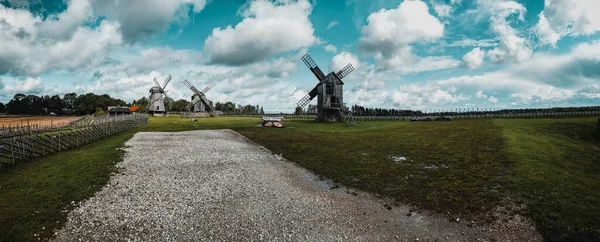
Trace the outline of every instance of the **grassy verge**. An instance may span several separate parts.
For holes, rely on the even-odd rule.
[[[93,143],[80,148],[39,158],[29,162],[19,162],[13,167],[4,168],[0,172],[0,232],[1,230],[0,241],[29,241],[51,237],[53,229],[61,227],[67,218],[67,211],[71,210],[74,204],[91,196],[98,191],[108,182],[111,173],[116,172],[115,164],[121,160],[123,152],[117,149],[137,131],[131,130]]]
[[[594,136],[595,124],[594,119],[523,120],[497,120],[493,122],[503,130],[503,136],[507,142],[506,151],[513,165],[511,171],[507,178],[511,185],[510,190],[525,202],[528,206],[528,215],[536,222],[538,229],[548,240],[565,241],[600,241],[600,141]]]

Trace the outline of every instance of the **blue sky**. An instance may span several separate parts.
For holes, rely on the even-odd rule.
[[[335,71],[351,62],[357,69],[344,79],[345,101],[348,105],[357,104],[374,107],[414,109],[467,108],[508,108],[600,105],[600,19],[593,9],[600,9],[600,3],[594,0],[420,0],[329,0],[175,0],[166,2],[157,0],[61,0],[55,1],[33,0],[0,0],[0,101],[7,102],[16,93],[36,94],[103,93],[129,101],[146,96],[155,76],[161,82],[169,73],[174,77],[167,89],[171,98],[190,98],[191,92],[180,82],[187,79],[201,89],[208,85],[214,86],[207,94],[210,100],[263,105],[266,110],[277,111],[293,110],[297,101],[317,83],[316,79],[300,60],[302,54],[309,53],[324,72]]]

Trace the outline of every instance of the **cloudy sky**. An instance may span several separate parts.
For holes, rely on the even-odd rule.
[[[349,105],[357,104],[374,107],[423,109],[476,107],[499,108],[600,105],[600,20],[598,0],[288,0],[55,0],[0,0],[0,101],[7,102],[16,93],[37,94],[106,93],[129,102],[147,95],[154,76],[161,82],[169,73],[174,77],[167,88],[169,96],[175,98],[189,98],[192,92],[181,83],[187,79],[201,89],[208,85],[215,87],[206,94],[211,100],[263,105],[267,111],[293,110],[296,102],[318,82],[299,58],[308,52],[324,72],[336,71],[351,62],[357,69],[345,79],[345,102]]]

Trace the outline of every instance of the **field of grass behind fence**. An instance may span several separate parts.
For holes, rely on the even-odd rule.
[[[223,117],[200,119],[195,122],[177,117],[161,118],[151,117],[150,123],[76,149],[25,162],[0,171],[0,226],[5,236],[1,240],[34,240],[34,233],[48,238],[51,229],[59,227],[66,218],[66,213],[61,211],[71,209],[71,201],[77,202],[90,196],[104,185],[115,170],[114,164],[122,159],[118,148],[137,131],[179,131],[205,129],[233,129],[295,163],[342,183],[395,198],[400,202],[413,204],[419,208],[447,213],[464,221],[480,219],[479,215],[507,202],[526,205],[525,214],[532,218],[545,239],[552,241],[597,241],[600,236],[600,182],[600,143],[594,135],[596,118],[459,120],[450,122],[401,122],[397,121],[359,122],[357,126],[347,127],[340,123],[331,124],[315,123],[305,120],[287,120],[283,129],[253,127],[261,122],[258,117]]]

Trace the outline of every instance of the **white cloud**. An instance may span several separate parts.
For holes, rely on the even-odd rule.
[[[558,41],[561,37],[557,32],[553,30],[551,26],[543,12],[538,15],[539,19],[539,20],[534,29],[539,39],[539,45],[550,45],[555,48]]]
[[[543,12],[548,19],[553,29],[554,29],[563,36],[568,34],[579,35],[588,35],[600,31],[600,16],[598,13],[598,9],[600,9],[600,3],[596,0],[545,0],[545,7]]]
[[[452,11],[452,7],[450,5],[444,4],[434,3],[436,4],[433,4],[435,12],[440,17],[449,17]]]
[[[574,98],[584,99],[594,97],[597,90],[592,88],[600,78],[600,41],[592,44],[585,43],[574,47],[570,52],[560,55],[539,53],[535,55],[528,61],[509,66],[505,69],[479,75],[455,77],[437,81],[439,85],[446,87],[456,87],[460,90],[481,90],[475,95],[480,98],[487,98],[490,103],[504,97],[514,99],[516,104],[525,104],[566,102]],[[484,91],[497,93],[502,96],[486,96]],[[578,90],[586,90],[579,93]]]
[[[401,85],[396,91],[391,94],[391,99],[397,106],[402,108],[419,109],[433,106],[455,104],[461,101],[468,100],[468,97],[466,97],[461,94],[452,93],[452,90],[444,90],[439,85],[433,84],[418,85],[416,84],[410,84],[406,85]]]
[[[463,56],[463,60],[467,66],[467,67],[471,69],[475,69],[480,67],[484,64],[485,51],[483,51],[478,47],[472,50]]]
[[[199,64],[203,62],[201,55],[197,52],[192,50],[174,50],[170,48],[162,48],[159,47],[155,48],[149,48],[138,50],[138,52],[132,53],[128,52],[119,54],[119,64],[111,65],[107,65],[97,68],[103,73],[123,72],[129,76],[140,74],[147,74],[154,70],[193,64]]]
[[[328,30],[338,25],[339,23],[339,21],[335,20],[333,21],[331,21],[328,25],[325,30]]]
[[[81,27],[73,28],[74,24],[78,24],[86,18],[79,13],[88,9],[85,4],[71,2],[65,12],[58,14],[44,20],[25,10],[5,8],[0,4],[0,54],[0,73],[10,73],[18,75],[30,75],[35,76],[50,70],[75,70],[92,66],[101,62],[110,47],[121,43],[121,36],[118,31],[119,23],[104,20],[94,29],[87,27]],[[70,34],[67,36],[55,36],[63,34]]]
[[[212,33],[205,41],[204,51],[210,54],[212,62],[231,65],[240,65],[262,60],[277,54],[310,46],[314,44],[319,40],[314,36],[314,29],[308,17],[312,11],[312,6],[307,0],[270,2],[266,0],[257,0],[250,3],[248,8],[243,10],[242,15],[244,19],[234,27],[228,25],[225,29],[215,28]]]
[[[41,35],[48,35],[50,38],[60,40],[70,38],[72,34],[76,31],[85,20],[89,19],[92,15],[91,11],[92,11],[89,0],[69,0],[68,7],[65,11],[58,14],[50,15],[42,22],[39,30]]]
[[[444,32],[444,25],[435,17],[430,14],[428,6],[423,1],[404,1],[396,9],[382,9],[369,15],[367,19],[368,24],[362,27],[362,36],[360,39],[360,45],[363,50],[374,55],[376,60],[376,65],[380,68],[386,69],[401,66],[409,66],[418,60],[418,57],[414,56],[412,52],[411,44],[417,41],[429,41],[436,40],[443,36]]]
[[[16,94],[21,93],[26,95],[31,94],[40,94],[44,87],[41,78],[37,77],[37,78],[28,77],[24,79],[18,78],[4,77],[0,79],[0,97],[4,97],[6,99],[11,99]]]
[[[120,29],[124,39],[131,42],[148,37],[153,34],[165,31],[172,22],[184,23],[188,21],[188,15],[189,9],[193,6],[193,12],[197,13],[203,10],[206,4],[207,0],[171,0],[167,1],[157,0],[91,0],[96,12],[110,20],[117,20],[121,25]]]
[[[495,39],[486,39],[476,40],[467,38],[463,38],[465,39],[456,40],[451,43],[450,43],[445,46],[452,47],[493,47],[498,46],[498,42],[497,44]]]
[[[333,53],[337,53],[337,49],[338,50],[336,46],[331,44],[329,44],[324,47],[325,51]]]
[[[488,102],[494,103],[498,103],[498,99],[496,97],[492,96],[490,96],[488,100]]]
[[[360,63],[357,56],[353,54],[344,51],[340,53],[333,57],[329,65],[329,71],[332,72],[337,72],[347,65],[350,64],[356,69],[356,68],[360,68]]]
[[[479,98],[487,99],[488,97],[488,96],[484,94],[482,90],[480,90],[476,92],[476,97]]]
[[[499,46],[487,52],[487,56],[494,62],[501,62],[509,60],[516,62],[522,62],[527,60],[532,56],[532,51],[526,39],[522,37],[519,37],[519,32],[510,26],[510,19],[514,18],[520,21],[524,21],[524,16],[527,10],[522,4],[511,0],[478,0],[478,9],[490,15],[490,30],[497,34],[500,39]]]

